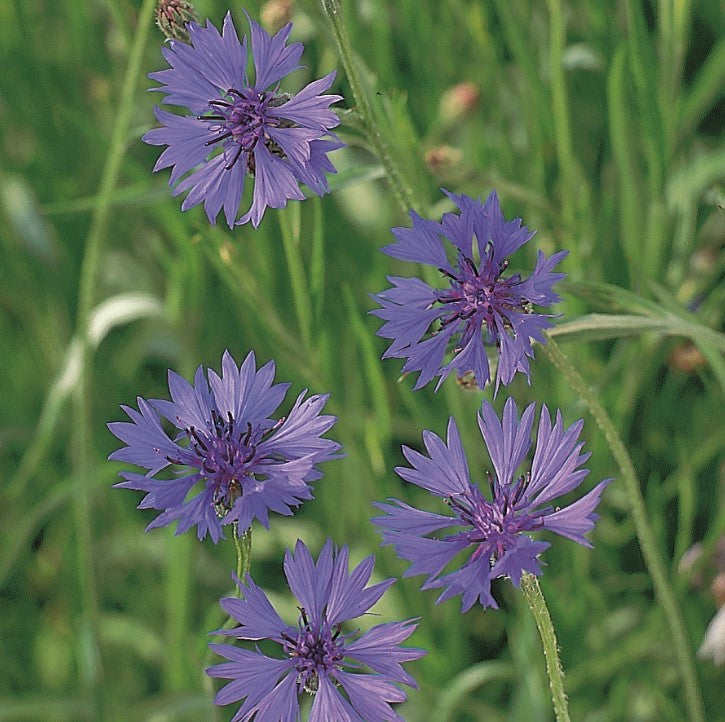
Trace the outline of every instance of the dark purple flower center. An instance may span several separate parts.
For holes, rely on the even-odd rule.
[[[508,260],[500,264],[495,264],[491,255],[482,260],[480,270],[471,258],[459,253],[457,272],[453,273],[442,268],[438,269],[452,281],[449,288],[438,292],[437,301],[441,304],[449,305],[451,310],[441,321],[441,327],[460,321],[467,322],[467,332],[485,325],[489,335],[489,341],[498,342],[497,316],[504,325],[510,325],[506,315],[512,311],[522,313],[530,310],[515,289],[521,280],[518,274],[505,279],[501,279],[501,274],[508,266]]]
[[[492,501],[486,500],[481,494],[477,486],[470,485],[468,492],[449,497],[445,500],[459,518],[464,526],[471,526],[470,530],[461,533],[472,543],[480,545],[475,555],[485,554],[492,559],[499,559],[506,550],[516,546],[516,537],[521,533],[542,527],[541,516],[547,512],[543,510],[532,514],[526,511],[528,504],[526,492],[530,482],[530,474],[526,474],[510,485],[503,485],[489,478],[492,495]]]
[[[284,419],[268,429],[256,428],[248,421],[245,428],[237,428],[232,413],[228,412],[226,420],[213,408],[211,422],[206,429],[199,429],[192,426],[185,429],[183,433],[188,439],[189,447],[176,458],[166,457],[170,463],[196,467],[207,480],[207,486],[213,489],[212,504],[217,515],[220,519],[225,517],[232,509],[236,500],[244,494],[244,483],[253,480],[255,471],[259,471],[265,459],[257,453],[257,446],[263,437],[276,428]]]
[[[206,142],[207,147],[223,142],[227,161],[224,169],[230,170],[239,159],[242,153],[247,154],[246,161],[249,172],[254,175],[255,167],[253,152],[259,142],[263,142],[269,151],[281,157],[286,157],[283,151],[267,132],[269,128],[292,127],[292,122],[269,115],[267,111],[271,107],[278,106],[287,100],[288,96],[276,92],[260,92],[251,87],[245,87],[241,91],[234,88],[228,89],[222,98],[209,101],[210,110],[197,119],[208,121],[210,130],[216,136]]]
[[[340,626],[336,625],[332,628],[325,622],[313,624],[308,620],[305,610],[300,608],[299,630],[295,639],[284,634],[284,650],[291,658],[295,659],[295,666],[298,676],[298,685],[305,691],[309,693],[316,693],[319,685],[318,680],[321,675],[326,675],[340,667],[344,656],[344,639],[340,637]]]

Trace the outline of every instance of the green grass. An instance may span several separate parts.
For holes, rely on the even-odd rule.
[[[205,676],[207,633],[225,621],[217,600],[230,592],[235,547],[143,528],[152,516],[135,508],[140,495],[110,488],[121,466],[104,460],[119,445],[104,426],[138,396],[163,398],[168,367],[190,377],[199,363],[218,368],[225,347],[239,360],[252,348],[260,360],[276,359],[279,378],[315,393],[331,392],[329,409],[340,418],[332,433],[348,456],[327,464],[315,496],[291,519],[275,517],[269,532],[255,528],[252,574],[294,614],[281,579],[281,553],[300,536],[316,551],[327,536],[350,546],[355,561],[376,550],[379,576],[400,576],[405,568],[370,525],[371,502],[393,495],[415,502],[420,497],[393,474],[402,443],[418,446],[423,428],[442,433],[450,413],[458,420],[476,479],[487,465],[474,413],[491,390],[466,392],[449,379],[438,394],[400,378],[400,362],[384,361],[368,294],[385,288],[387,274],[409,275],[411,268],[377,252],[391,241],[390,227],[408,222],[355,113],[345,115],[340,135],[351,145],[334,159],[341,170],[331,195],[267,213],[260,229],[211,227],[199,207],[183,214],[168,191],[168,173],[150,173],[158,151],[139,140],[154,121],[146,73],[162,67],[161,35],[151,27],[136,74],[129,77],[128,126],[119,112],[142,2],[0,1],[0,234],[4,263],[0,284],[0,367],[5,370],[0,397],[0,455],[5,473],[0,489],[0,720],[229,720],[232,710],[213,710],[213,685]],[[520,216],[538,235],[514,261],[523,268],[532,263],[538,250],[570,249],[557,340],[609,414],[632,458],[670,586],[682,611],[692,656],[716,607],[708,588],[714,573],[712,550],[725,531],[723,460],[723,259],[722,28],[718,2],[468,1],[343,3],[354,62],[404,199],[430,218],[448,210],[439,187],[482,196],[497,188],[506,217]],[[508,390],[520,403],[536,400],[561,409],[568,423],[584,416],[591,480],[618,477],[605,494],[591,551],[562,540],[547,551],[541,583],[558,635],[572,720],[686,720],[686,700],[669,633],[637,540],[627,491],[603,435],[570,385],[538,349],[530,386],[518,379]],[[422,617],[412,642],[430,653],[409,667],[420,684],[400,711],[407,720],[533,720],[553,718],[543,655],[529,607],[507,581],[493,585],[502,610],[460,614],[456,600],[437,606],[416,577],[396,583],[379,610],[384,618]],[[355,105],[320,4],[297,0],[294,36],[306,44],[299,84],[337,67],[342,109]],[[711,662],[695,661],[707,720],[722,714],[724,676]],[[465,80],[481,89],[477,107],[452,121],[439,111],[444,92]],[[443,144],[461,150],[459,162],[436,174],[425,165],[425,152]],[[89,313],[99,335],[87,350],[73,340]],[[691,573],[678,568],[683,553],[698,541],[705,553]],[[198,13],[219,24],[228,6],[218,2],[197,2]],[[81,271],[94,237],[99,251],[98,276]],[[92,363],[79,385],[76,360],[86,355]],[[93,310],[113,298],[111,322]],[[240,5],[231,6],[239,28],[246,27]],[[259,18],[260,2],[248,2],[247,11]]]

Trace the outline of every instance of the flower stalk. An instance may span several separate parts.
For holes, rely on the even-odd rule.
[[[236,573],[238,578],[243,581],[250,571],[251,567],[252,535],[251,526],[239,536],[238,523],[236,520],[233,524],[233,537],[237,555]]]
[[[543,595],[537,577],[525,571],[521,580],[521,587],[534,617],[542,643],[554,710],[558,722],[569,722],[568,702],[564,688],[564,675],[559,655],[557,640],[553,624]]]
[[[622,482],[626,488],[633,521],[645,563],[651,576],[657,597],[663,609],[673,642],[677,661],[683,681],[690,720],[698,722],[704,721],[704,712],[692,657],[691,646],[686,635],[682,614],[671,585],[668,581],[665,566],[660,556],[635,469],[628,452],[612,421],[605,410],[571,362],[550,335],[542,349],[555,367],[561,372],[584,403],[602,432],[620,471]]]
[[[398,205],[404,214],[417,205],[411,190],[404,181],[389,152],[374,116],[373,110],[368,100],[354,62],[352,49],[342,15],[342,8],[339,0],[321,0],[321,6],[329,24],[338,47],[339,54],[360,116],[364,125],[368,141],[382,165]]]

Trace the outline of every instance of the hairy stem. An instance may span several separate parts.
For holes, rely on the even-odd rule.
[[[252,538],[251,526],[240,536],[238,532],[238,521],[233,523],[233,537],[237,555],[236,573],[240,581],[244,582],[247,574],[250,572],[251,564]],[[237,595],[239,591],[237,587]]]
[[[366,95],[353,59],[353,53],[342,15],[340,0],[321,0],[322,9],[328,21],[337,44],[340,57],[348,79],[358,111],[364,125],[368,141],[382,165],[398,204],[404,214],[415,206],[412,192],[403,179],[392,159],[374,116],[373,110]]]
[[[543,346],[543,350],[555,366],[564,376],[583,401],[602,432],[620,470],[622,482],[626,488],[632,516],[643,557],[652,579],[656,594],[664,612],[675,651],[677,661],[683,681],[690,721],[699,722],[704,721],[704,712],[693,661],[691,647],[686,634],[682,614],[667,575],[664,563],[660,555],[633,464],[626,448],[613,423],[593,392],[554,340],[549,335],[547,344]]]
[[[555,714],[558,722],[569,722],[568,703],[564,688],[564,675],[560,660],[556,635],[550,615],[537,578],[528,572],[524,572],[521,581],[521,588],[526,598],[535,620],[540,636],[546,662],[546,666]]]

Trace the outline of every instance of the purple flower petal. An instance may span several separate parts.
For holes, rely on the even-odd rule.
[[[328,538],[316,562],[303,543],[298,540],[293,554],[288,550],[285,555],[285,573],[291,589],[297,598],[300,612],[296,626],[287,625],[277,615],[263,591],[248,576],[245,584],[239,586],[243,598],[226,598],[221,601],[224,610],[240,625],[222,633],[244,640],[268,640],[267,650],[277,645],[279,659],[224,644],[211,644],[211,648],[229,661],[207,668],[208,675],[232,680],[216,695],[215,702],[221,704],[243,701],[233,720],[297,720],[300,714],[299,698],[303,695],[314,695],[309,720],[330,721],[382,722],[401,719],[390,705],[405,701],[406,694],[398,685],[417,686],[413,678],[401,665],[424,656],[425,650],[400,646],[417,628],[413,620],[380,624],[361,635],[357,632],[341,633],[340,623],[364,615],[392,583],[392,579],[366,587],[373,570],[374,559],[370,556],[349,572],[347,546],[337,550]]]
[[[286,44],[292,29],[292,24],[288,23],[273,36],[271,36],[247,14],[247,18],[250,24],[252,47],[256,73],[255,82],[255,87],[260,90],[265,89],[300,67],[299,62],[304,48],[301,43]]]
[[[493,473],[486,471],[490,499],[483,496],[478,485],[470,482],[468,467],[453,418],[449,422],[447,444],[430,431],[422,432],[427,456],[403,446],[403,452],[410,466],[395,469],[401,478],[443,499],[452,515],[446,516],[419,509],[396,499],[390,504],[375,504],[385,515],[371,520],[381,529],[384,545],[392,545],[399,557],[411,563],[403,576],[428,575],[421,589],[443,588],[437,603],[461,594],[464,613],[478,602],[484,607],[497,607],[491,592],[491,579],[507,576],[517,588],[523,573],[541,574],[539,557],[551,544],[530,537],[533,532],[549,530],[586,546],[592,546],[584,535],[592,530],[598,517],[595,511],[603,491],[611,480],[604,480],[578,500],[561,508],[548,506],[550,501],[579,487],[588,474],[581,466],[590,456],[581,452],[583,444],[579,439],[581,420],[565,430],[559,411],[553,427],[547,407],[542,408],[531,472],[517,474],[530,448],[535,406],[530,404],[519,419],[516,403],[509,397],[500,420],[490,404],[484,400],[479,420],[479,426],[492,463]],[[470,556],[457,568],[456,557],[465,550]]]
[[[299,184],[304,183],[319,196],[329,191],[326,174],[336,172],[326,154],[344,145],[329,132],[339,124],[339,117],[328,107],[342,98],[337,95],[324,95],[334,80],[334,73],[312,82],[291,97],[280,90],[278,81],[298,67],[303,48],[300,43],[287,44],[291,29],[289,24],[272,37],[250,18],[252,54],[257,77],[252,85],[247,76],[247,50],[246,37],[240,43],[231,16],[227,12],[221,35],[210,21],[205,27],[189,22],[190,45],[172,40],[162,51],[170,67],[148,76],[162,84],[156,90],[165,93],[164,103],[188,109],[189,115],[183,116],[157,110],[156,115],[162,126],[146,133],[142,139],[151,145],[167,145],[153,170],[171,167],[172,195],[189,192],[182,204],[182,211],[202,203],[210,223],[214,224],[222,208],[229,227],[250,221],[257,227],[267,207],[281,208],[291,199],[304,200]],[[247,174],[254,178],[251,209],[238,218]]]
[[[114,452],[110,458],[132,463],[149,470],[146,475],[123,473],[125,481],[117,486],[145,491],[146,495],[140,506],[162,512],[147,528],[156,528],[178,520],[177,534],[196,525],[199,539],[209,534],[215,543],[223,537],[222,526],[236,521],[240,535],[250,526],[254,517],[267,527],[269,510],[288,516],[303,501],[312,498],[310,482],[321,477],[317,464],[338,457],[339,443],[321,437],[336,421],[336,417],[321,414],[328,395],[305,396],[300,394],[288,416],[276,422],[271,418],[285,395],[289,384],[274,384],[274,364],[270,362],[258,370],[252,352],[238,368],[228,351],[223,356],[221,377],[210,369],[206,375],[202,366],[197,369],[193,385],[170,370],[168,377],[171,400],[138,400],[140,413],[123,406],[131,421],[110,423],[108,428],[127,446]],[[170,464],[186,467],[180,478],[171,480],[157,479],[155,475]],[[159,414],[169,420],[179,431],[172,441],[161,426]],[[187,495],[198,482],[204,487],[190,499]]]
[[[478,386],[483,387],[491,380],[486,347],[494,349],[498,356],[496,387],[509,384],[517,372],[529,377],[529,358],[533,357],[532,341],[547,342],[542,331],[551,326],[550,315],[534,312],[533,304],[546,306],[559,300],[551,287],[565,275],[553,272],[553,267],[567,255],[562,251],[546,259],[540,251],[534,272],[526,279],[517,274],[507,276],[508,257],[534,236],[519,220],[505,221],[495,192],[484,202],[444,191],[459,208],[459,214],[445,213],[439,223],[423,219],[411,211],[412,228],[393,228],[397,242],[381,250],[398,259],[431,265],[441,273],[442,288],[434,289],[416,277],[405,279],[389,278],[394,287],[372,296],[381,307],[370,312],[386,321],[377,334],[392,341],[384,357],[406,358],[403,372],[419,371],[416,390],[438,376],[437,388],[455,370],[459,378],[470,372],[474,374]]]

